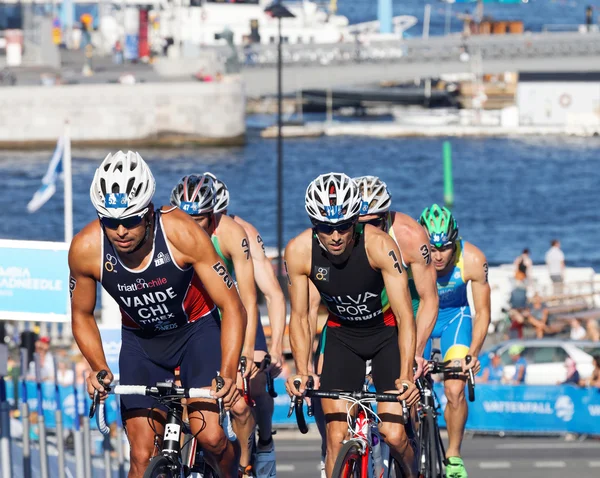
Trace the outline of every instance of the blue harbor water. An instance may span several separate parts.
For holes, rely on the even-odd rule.
[[[452,139],[455,199],[454,211],[463,236],[483,249],[492,264],[505,263],[513,260],[523,247],[531,248],[534,261],[541,262],[552,238],[560,238],[568,265],[593,266],[600,271],[600,250],[597,245],[599,215],[597,198],[600,179],[600,138],[532,137],[518,138]],[[374,174],[384,178],[392,192],[394,208],[416,217],[430,203],[443,200],[442,153],[443,138],[409,138],[387,139],[344,137],[323,137],[312,139],[290,139],[285,141],[284,232],[286,241],[310,225],[303,204],[305,187],[316,175],[330,171],[343,171],[352,176]],[[250,129],[247,146],[232,148],[139,150],[149,163],[157,180],[156,205],[167,204],[172,187],[182,175],[209,170],[223,178],[231,190],[231,210],[253,222],[262,233],[268,246],[276,246],[276,141],[262,139]],[[3,212],[0,224],[0,238],[59,241],[63,236],[62,187],[42,209],[31,215],[26,212],[26,205],[37,188],[47,167],[51,151],[43,152],[0,152],[0,207]],[[95,169],[106,154],[104,150],[76,150],[73,160],[74,218],[76,232],[95,217],[89,198],[89,187]]]
[[[600,2],[596,0],[530,0],[526,3],[509,4],[491,3],[484,3],[484,15],[499,20],[523,20],[525,29],[531,31],[542,31],[545,26],[552,25],[554,29],[559,25],[573,25],[585,23],[585,9],[588,5],[593,7],[595,23],[597,23],[597,16],[600,11]],[[393,15],[415,15],[420,23],[407,32],[408,36],[421,35],[425,4],[431,4],[430,33],[435,36],[444,33],[446,19],[446,4],[438,0],[393,0]],[[338,8],[338,13],[348,17],[351,23],[373,20],[377,18],[378,1],[374,0],[337,0]],[[458,16],[467,12],[473,15],[476,3],[466,3],[462,2],[452,4],[450,11],[452,19],[451,27],[454,32],[462,30],[462,22]]]

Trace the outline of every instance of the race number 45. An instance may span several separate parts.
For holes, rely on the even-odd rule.
[[[233,285],[233,281],[229,275],[226,268],[221,262],[216,262],[212,267],[215,272],[220,276],[227,287],[230,290]]]

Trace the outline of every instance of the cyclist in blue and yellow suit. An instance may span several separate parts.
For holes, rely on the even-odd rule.
[[[424,355],[428,358],[431,348],[431,339],[440,338],[443,361],[451,360],[450,366],[462,366],[464,371],[473,368],[476,374],[480,367],[478,356],[485,339],[490,321],[490,288],[488,282],[488,265],[484,254],[476,247],[458,237],[458,226],[451,212],[446,208],[434,204],[424,210],[419,221],[430,237],[432,261],[437,273],[437,284],[439,300],[439,310],[436,323]],[[447,405],[445,411],[449,443],[446,453],[447,460],[446,473],[447,478],[467,478],[467,474],[460,452],[468,410],[465,394],[466,375],[458,378],[448,376],[444,383]],[[471,282],[474,310],[471,310],[467,297],[467,284]],[[464,359],[468,355],[472,356],[472,361],[467,365]]]

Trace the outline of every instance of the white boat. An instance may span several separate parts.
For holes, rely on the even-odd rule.
[[[203,45],[224,45],[226,41],[217,37],[227,28],[232,32],[234,44],[241,45],[251,42],[266,44],[274,44],[278,37],[278,20],[265,13],[265,8],[273,2],[269,0],[257,0],[258,3],[218,3],[205,1],[198,7],[173,7],[175,26],[172,21],[168,28],[174,32],[180,32],[182,40]],[[404,31],[416,24],[417,18],[410,16],[401,16],[393,18],[394,34],[382,35],[378,33],[379,21],[350,25],[347,17],[330,13],[316,3],[309,0],[283,3],[295,17],[282,19],[282,35],[286,44],[320,44],[356,41],[356,35],[361,35],[362,39],[374,40],[394,37],[401,38]],[[160,8],[166,8],[163,3]]]
[[[272,0],[255,0],[257,3],[241,3],[219,2],[204,0],[153,0],[110,0],[104,3],[100,21],[102,31],[111,30],[103,35],[113,38],[136,33],[139,27],[137,10],[139,5],[151,4],[149,33],[151,38],[172,39],[173,43],[192,46],[219,46],[227,43],[220,35],[227,29],[232,32],[234,45],[244,45],[249,43],[272,44],[278,40],[278,20],[265,13],[265,8],[271,4]],[[388,34],[379,34],[379,21],[373,21],[350,25],[347,17],[331,13],[321,5],[309,0],[298,0],[282,3],[295,17],[282,19],[282,36],[285,43],[292,44],[327,44],[343,42],[368,42],[401,38],[405,31],[417,23],[417,17],[405,15],[394,17],[392,21],[394,33]],[[76,0],[76,3],[88,3],[93,0]],[[107,28],[102,28],[103,22]]]

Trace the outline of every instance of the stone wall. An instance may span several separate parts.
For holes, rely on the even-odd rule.
[[[48,87],[38,86],[8,87],[0,88],[0,148],[31,147],[53,145],[62,131],[64,120],[70,120],[73,145],[126,145],[171,146],[181,144],[242,144],[245,136],[245,101],[243,85],[239,79],[230,77],[223,81],[207,83],[195,82],[171,82],[128,85],[114,84],[61,85]]]

